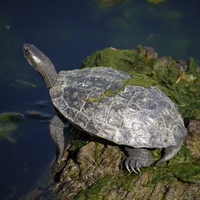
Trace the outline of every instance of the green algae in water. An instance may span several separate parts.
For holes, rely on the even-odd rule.
[[[163,3],[167,1],[165,0],[146,0],[148,3],[157,4]]]
[[[0,115],[0,139],[4,139],[12,143],[15,143],[17,141],[17,137],[15,134],[15,136],[13,135],[14,131],[18,128],[19,124],[18,123],[24,120],[24,118],[22,114],[18,113],[3,113],[1,114]]]
[[[9,112],[11,113],[1,113],[0,116],[0,122],[20,122],[24,120],[24,116],[22,114],[13,112]]]
[[[17,129],[17,126],[14,124],[8,124],[10,125],[0,123],[0,139],[4,139],[12,143],[15,143],[17,141],[15,137],[13,135],[13,131]]]

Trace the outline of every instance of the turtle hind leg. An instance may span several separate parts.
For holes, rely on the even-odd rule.
[[[155,164],[156,165],[157,165],[163,162],[170,160],[172,158],[177,154],[181,147],[182,143],[182,142],[180,143],[179,144],[175,146],[171,146],[164,149],[164,153],[163,157],[158,160]]]
[[[137,149],[129,147],[125,147],[125,151],[127,152],[128,156],[125,161],[125,165],[128,171],[131,172],[132,169],[132,171],[136,173],[140,172],[140,168],[142,167],[146,167],[150,166],[153,162],[153,158],[150,152],[146,149],[141,149],[139,148]],[[130,169],[131,167],[131,170]]]

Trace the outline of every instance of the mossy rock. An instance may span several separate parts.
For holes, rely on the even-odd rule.
[[[57,199],[66,199],[86,200],[95,199],[99,200],[110,199],[128,199],[141,200],[156,199],[160,200],[167,199],[195,199],[200,197],[200,163],[195,161],[191,156],[190,150],[183,146],[177,155],[167,163],[164,163],[160,165],[140,169],[143,171],[139,174],[131,173],[127,172],[123,164],[124,156],[123,152],[119,146],[115,146],[111,144],[106,144],[106,141],[102,142],[92,141],[80,148],[73,157],[69,157],[60,175],[60,179],[52,188],[53,193],[56,194]],[[172,191],[174,191],[174,196],[170,195]]]

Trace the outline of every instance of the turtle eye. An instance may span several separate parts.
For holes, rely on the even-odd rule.
[[[28,49],[25,50],[25,55],[28,56],[30,55],[30,53]]]

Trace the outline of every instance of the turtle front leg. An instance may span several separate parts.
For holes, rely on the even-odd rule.
[[[133,172],[137,173],[140,172],[140,168],[142,167],[146,167],[150,166],[153,162],[153,158],[150,152],[146,149],[138,149],[129,147],[125,147],[125,151],[127,152],[128,156],[125,161],[125,165],[128,171],[131,172],[130,168],[131,168]]]
[[[67,122],[67,121],[60,113],[56,113],[58,114],[54,116],[49,125],[50,133],[52,139],[55,144],[56,144],[58,156],[58,161],[59,163],[63,155],[64,151],[65,144],[64,143],[64,134],[63,130]]]

